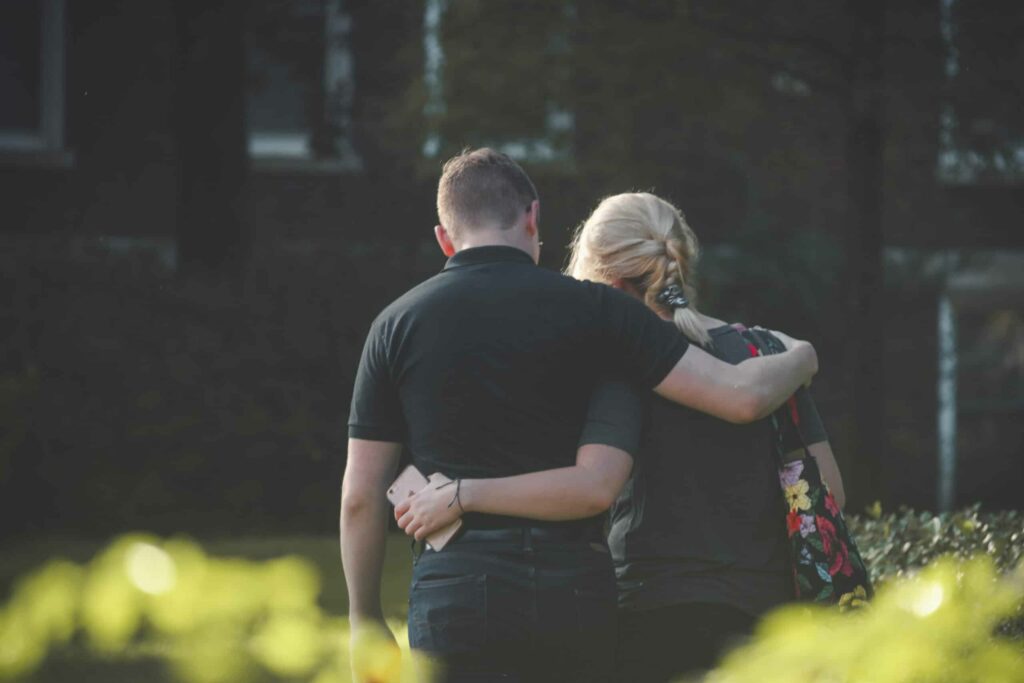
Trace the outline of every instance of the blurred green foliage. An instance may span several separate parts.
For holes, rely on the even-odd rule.
[[[718,668],[705,679],[709,683],[791,683],[829,681],[887,683],[909,682],[920,683],[1012,683],[1024,680],[1024,646],[995,631],[1005,619],[1020,615],[1024,601],[1024,566],[1000,579],[993,560],[983,555],[964,561],[949,557],[938,560],[914,576],[888,580],[869,608],[846,614],[816,606],[798,605],[784,607],[763,619],[750,643],[729,653]]]
[[[36,670],[51,651],[66,646],[82,646],[99,657],[124,659],[151,655],[165,662],[174,678],[191,683],[218,683],[226,681],[296,679],[330,683],[350,680],[349,624],[343,617],[326,614],[317,603],[322,581],[316,566],[306,558],[291,555],[262,561],[212,557],[190,540],[179,538],[164,540],[143,533],[121,536],[84,565],[55,558],[16,583],[8,602],[0,611],[0,680],[18,680]],[[398,636],[401,649],[371,633],[363,635],[356,666],[370,680],[415,681],[429,677],[430,662],[409,653],[403,624],[396,622],[390,625]]]
[[[876,502],[864,515],[848,517],[850,527],[879,591],[869,608],[848,613],[803,604],[785,607],[764,618],[750,643],[731,652],[706,679],[707,683],[833,681],[887,683],[907,682],[922,683],[1001,682],[1024,681],[1024,516],[1019,510],[983,514],[977,506],[938,515],[905,508],[886,514]]]
[[[382,633],[362,632],[352,650],[347,619],[320,606],[322,575],[338,575],[318,553],[335,542],[247,546],[241,541],[222,550],[247,553],[251,559],[212,556],[191,540],[135,534],[120,537],[83,564],[54,558],[14,583],[7,603],[0,608],[0,680],[19,680],[40,667],[49,654],[77,650],[88,658],[127,662],[141,657],[164,663],[169,677],[188,683],[277,680],[348,681],[353,667],[365,681],[413,681],[429,679],[430,663],[409,653],[402,618],[388,619],[400,645],[397,649]],[[1020,512],[982,513],[976,506],[940,516],[906,510],[883,514],[879,506],[848,520],[880,591],[870,607],[847,614],[801,605],[785,608],[765,619],[751,643],[727,657],[709,680],[730,681],[1024,681],[1024,525]],[[409,562],[404,538],[392,536],[385,581],[386,614],[402,616]],[[268,557],[275,548],[302,554]]]

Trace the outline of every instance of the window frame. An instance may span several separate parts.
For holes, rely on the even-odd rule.
[[[312,147],[314,132],[310,127],[303,131],[290,130],[260,129],[249,126],[247,132],[247,152],[251,168],[256,171],[308,172],[317,173],[354,172],[363,169],[362,160],[355,149],[352,137],[353,95],[355,87],[351,42],[352,20],[345,8],[344,0],[327,0],[323,3],[324,59],[322,81],[319,85],[323,90],[326,117],[335,117],[343,132],[338,141],[339,155],[332,157],[315,157]]]
[[[424,159],[437,160],[444,146],[443,135],[436,125],[437,118],[444,115],[447,107],[444,97],[445,59],[445,48],[441,33],[450,0],[425,0],[423,30],[424,70],[423,78],[426,94],[423,117],[427,125],[426,135],[420,153]],[[576,123],[576,113],[548,100],[545,104],[545,126],[542,134],[525,138],[505,138],[486,142],[490,146],[519,160],[533,164],[573,166],[577,154],[572,143],[562,147],[555,146],[552,141],[561,135],[573,133]]]
[[[0,128],[0,155],[24,162],[69,167],[73,162],[73,155],[65,146],[66,86],[66,0],[39,0],[41,4],[40,65],[40,113],[37,127],[33,129]]]

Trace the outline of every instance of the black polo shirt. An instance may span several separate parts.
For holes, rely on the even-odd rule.
[[[664,379],[689,346],[685,339],[638,301],[608,286],[576,280],[536,266],[528,254],[513,247],[489,246],[463,250],[450,259],[442,272],[401,296],[380,314],[369,331],[355,382],[348,431],[352,438],[406,443],[414,463],[424,473],[440,472],[449,477],[498,477],[573,465],[592,390],[602,376],[613,373],[651,389]]]

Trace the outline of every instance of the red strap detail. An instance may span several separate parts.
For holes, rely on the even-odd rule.
[[[795,394],[787,400],[787,403],[794,426],[799,427],[800,423],[800,419]],[[758,347],[754,343],[747,342],[747,347],[752,357],[758,357],[763,355]],[[736,323],[732,326],[741,333],[747,330],[742,324]]]
[[[756,345],[748,341],[747,346],[749,352],[752,357],[757,357],[762,355],[760,351]],[[748,330],[742,323],[733,323],[731,326],[742,335]]]

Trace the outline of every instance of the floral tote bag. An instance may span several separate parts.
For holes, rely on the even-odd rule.
[[[782,435],[785,422],[789,420],[795,434],[801,434],[794,423],[795,399],[791,400],[772,416],[775,437],[773,446],[784,502],[785,523],[794,577],[795,596],[800,600],[839,605],[843,609],[863,606],[874,593],[867,569],[846,524],[844,517],[827,485],[823,480],[816,462],[800,435],[805,457],[785,463]],[[785,350],[780,341],[771,334],[736,326],[744,337],[753,356],[778,353]]]

